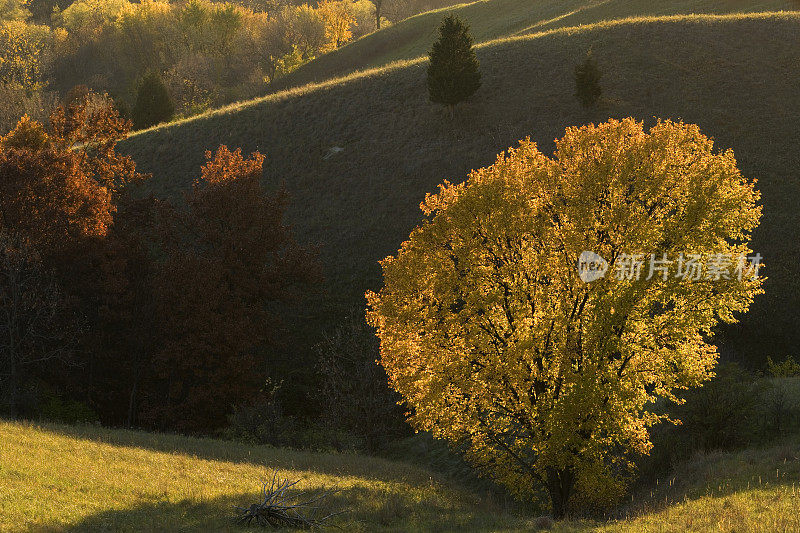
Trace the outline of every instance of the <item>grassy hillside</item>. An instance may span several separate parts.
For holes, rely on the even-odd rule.
[[[563,28],[634,17],[686,14],[712,14],[745,13],[799,9],[800,3],[796,0],[671,0],[655,2],[651,0],[481,0],[417,15],[379,32],[374,33],[331,53],[322,56],[273,84],[272,91],[346,75],[355,71],[383,66],[395,61],[413,59],[426,54],[436,36],[436,30],[444,15],[453,12],[469,23],[476,43]]]
[[[800,253],[800,214],[795,206],[800,196],[800,154],[793,148],[800,144],[800,45],[800,13],[647,18],[608,22],[489,42],[478,49],[484,75],[484,87],[450,119],[445,111],[427,101],[424,60],[411,61],[273,95],[135,135],[122,145],[145,170],[155,172],[149,187],[161,195],[178,196],[198,174],[205,150],[223,143],[266,154],[265,179],[272,184],[285,183],[292,196],[289,217],[302,241],[320,243],[331,303],[337,307],[363,306],[363,292],[380,284],[378,260],[395,251],[422,217],[417,205],[442,179],[462,180],[470,170],[492,163],[498,152],[529,135],[547,152],[553,149],[553,139],[563,135],[564,127],[631,115],[652,124],[654,116],[695,122],[723,148],[733,148],[745,175],[759,180],[765,212],[754,247],[767,258],[767,294],[759,298],[742,326],[729,330],[729,349],[763,356],[791,354],[800,341],[799,314],[795,301],[799,295],[795,259]],[[586,113],[573,98],[573,68],[591,47],[603,73],[604,96],[598,110]],[[320,306],[310,312],[334,316]],[[332,146],[344,149],[327,157]]]
[[[232,507],[257,502],[258,483],[269,469],[278,469],[282,475],[303,479],[302,489],[337,487],[341,491],[330,500],[326,509],[350,509],[335,522],[346,531],[532,531],[537,523],[533,517],[515,514],[484,497],[439,480],[426,471],[403,464],[354,455],[331,455],[243,445],[221,441],[87,427],[45,426],[0,422],[0,531],[244,531],[231,523]],[[795,443],[738,453],[701,455],[676,469],[672,477],[635,500],[627,518],[605,522],[576,522],[557,524],[555,531],[655,532],[678,531],[797,531],[800,525],[800,444]]]
[[[399,463],[352,455],[319,454],[245,445],[212,440],[85,427],[76,428],[58,425],[34,426],[0,421],[0,531],[243,531],[232,523],[234,505],[248,506],[259,501],[260,483],[270,469],[277,469],[281,475],[304,479],[297,487],[307,490],[338,487],[339,492],[328,500],[326,509],[334,511],[346,508],[350,511],[335,522],[347,531],[412,530],[446,522],[454,529],[494,530],[518,527],[523,522],[492,503],[433,478],[430,472]]]
[[[635,533],[656,532],[714,531],[733,532],[784,532],[800,530],[800,445],[796,436],[781,445],[732,453],[713,452],[697,455],[692,459],[676,466],[669,477],[660,481],[656,486],[648,487],[632,504],[627,519],[596,526],[598,531]]]

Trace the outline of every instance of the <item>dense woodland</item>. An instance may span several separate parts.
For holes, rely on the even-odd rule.
[[[322,300],[321,267],[315,249],[299,245],[283,218],[288,199],[285,191],[262,184],[263,155],[221,147],[207,155],[190,191],[176,203],[157,199],[143,192],[141,185],[151,177],[137,172],[134,160],[115,151],[116,144],[130,130],[130,122],[120,118],[110,99],[87,91],[55,109],[46,126],[26,117],[0,140],[0,386],[0,417],[87,423],[212,435],[274,445],[317,446],[378,451],[398,436],[409,435],[397,397],[386,386],[386,373],[377,364],[377,340],[360,313],[335,323],[313,346],[297,347],[288,322],[306,306],[318,306]]]
[[[270,82],[318,55],[337,48],[378,28],[416,13],[453,2],[438,0],[324,0],[317,2],[266,0],[247,2],[215,2],[208,0],[130,2],[126,0],[78,0],[72,3],[49,0],[1,0],[0,5],[0,133],[8,132],[23,113],[44,122],[54,107],[77,85],[111,95],[116,108],[125,118],[135,114],[138,100],[152,98],[152,90],[142,89],[146,78],[155,77],[168,95],[170,105],[146,125],[192,115],[214,107],[263,94]]]
[[[265,377],[259,355],[269,344],[280,342],[278,316],[268,308],[300,297],[319,277],[311,252],[296,245],[281,220],[285,198],[282,193],[264,194],[260,183],[262,155],[245,157],[224,147],[209,155],[183,210],[135,194],[135,181],[142,179],[129,158],[115,154],[114,145],[129,127],[110,106],[91,109],[84,99],[57,110],[48,128],[26,119],[0,141],[2,182],[3,282],[3,310],[8,313],[4,368],[10,369],[3,381],[7,408],[12,416],[35,417],[65,401],[79,411],[66,416],[83,417],[74,401],[96,410],[96,417],[111,424],[135,424],[195,431],[216,429],[224,423],[229,406],[256,397]]]

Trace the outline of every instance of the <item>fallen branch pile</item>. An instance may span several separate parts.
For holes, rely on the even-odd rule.
[[[260,526],[285,527],[304,529],[314,529],[324,527],[326,521],[335,516],[343,513],[343,511],[328,514],[320,518],[316,518],[318,508],[316,504],[337,491],[333,490],[322,490],[314,492],[308,491],[295,492],[290,490],[301,480],[291,481],[287,478],[280,478],[276,470],[269,479],[263,483],[262,490],[263,501],[259,504],[253,504],[249,507],[235,507],[238,512],[237,521],[249,525],[253,523]]]

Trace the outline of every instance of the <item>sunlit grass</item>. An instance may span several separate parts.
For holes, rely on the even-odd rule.
[[[516,528],[521,522],[516,517],[468,493],[447,486],[421,469],[383,460],[344,454],[320,454],[238,444],[229,442],[86,427],[74,428],[56,425],[41,426],[0,422],[0,531],[42,530],[187,531],[242,530],[232,522],[233,506],[258,502],[259,483],[271,468],[278,469],[281,475],[301,479],[299,489],[336,488],[340,491],[325,503],[326,510],[349,509],[335,523],[348,531],[460,529],[489,530]]]
[[[538,522],[534,516],[526,516],[412,466],[358,455],[314,453],[240,444],[226,441],[97,428],[0,422],[0,531],[243,531],[232,522],[233,506],[257,502],[259,482],[271,468],[287,476],[301,479],[301,489],[339,488],[339,492],[326,503],[324,511],[349,509],[336,523],[346,531],[533,531]],[[732,453],[703,453],[677,467],[670,477],[634,496],[634,501],[621,509],[623,518],[607,521],[574,521],[555,524],[554,531],[652,532],[705,531],[800,531],[800,442],[795,438],[781,445]]]
[[[779,486],[767,489],[750,489],[726,496],[705,496],[689,502],[676,504],[631,520],[623,521],[598,528],[598,531],[631,533],[708,531],[723,532],[783,532],[800,531],[800,498],[791,487]]]
[[[713,452],[700,454],[676,467],[669,477],[644,490],[629,507],[633,517],[602,526],[600,531],[641,532],[717,531],[732,533],[738,531],[757,532],[800,531],[800,439],[794,435],[781,444],[731,453]]]

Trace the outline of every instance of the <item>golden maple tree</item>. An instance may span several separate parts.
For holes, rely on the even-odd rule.
[[[746,311],[763,284],[750,262],[738,273],[693,279],[671,275],[614,276],[627,254],[654,254],[657,258],[696,254],[705,260],[723,255],[737,258],[750,254],[750,234],[760,221],[759,192],[739,171],[732,151],[714,152],[713,143],[693,125],[662,121],[648,131],[632,119],[568,129],[550,159],[527,139],[501,156],[494,165],[473,172],[464,184],[445,183],[420,206],[429,219],[413,231],[396,255],[382,261],[384,288],[368,295],[368,318],[381,339],[381,359],[393,388],[399,392],[410,409],[410,423],[436,437],[467,445],[469,457],[475,464],[522,496],[542,487],[549,492],[555,517],[564,517],[576,492],[609,498],[620,488],[620,464],[651,449],[648,427],[663,418],[647,407],[657,400],[680,401],[680,390],[700,385],[711,377],[718,353],[709,340],[717,322],[735,322],[737,313]],[[579,278],[576,264],[583,251],[591,251],[608,261],[608,274],[588,283]]]

